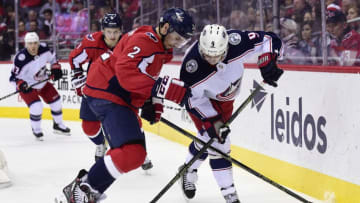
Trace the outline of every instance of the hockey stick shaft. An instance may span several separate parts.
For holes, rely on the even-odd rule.
[[[186,171],[201,155],[206,152],[206,151],[211,145],[214,141],[215,139],[213,138],[209,140],[202,148],[188,163],[183,166],[180,170],[169,182],[154,198],[150,201],[150,203],[154,203],[158,201],[163,195],[163,194],[167,192],[170,187],[183,175]]]
[[[21,91],[17,90],[16,91],[0,98],[0,101],[7,98],[20,92]],[[45,79],[33,84],[34,85],[32,85],[27,88],[31,88],[37,85],[47,81],[51,79],[50,78],[46,78],[48,79]]]
[[[240,162],[216,148],[211,146],[209,148],[214,151],[222,155],[223,157],[224,158],[250,173],[274,186],[293,197],[301,201],[306,203],[310,203],[312,201],[309,201],[297,194],[274,181],[270,179]],[[262,87],[264,83],[261,83],[245,100],[232,115],[229,120],[226,124],[229,125],[239,114],[246,106],[252,99],[261,88]],[[186,136],[204,145],[206,143],[187,131],[176,125],[164,118],[161,118],[161,121],[170,127],[176,130]]]
[[[224,158],[229,161],[230,161],[241,168],[270,184],[299,200],[306,203],[310,203],[312,201],[309,201],[297,194],[286,188],[274,181],[270,179],[258,172],[249,167],[233,158],[227,154],[214,147],[211,146],[208,148],[218,153]],[[161,118],[161,121],[168,126],[179,132],[184,135],[193,140],[204,145],[206,144],[206,143],[189,132],[183,129],[175,124],[164,118]]]
[[[214,141],[216,139],[212,138],[206,144],[203,142],[205,144],[202,148],[188,163],[184,165],[181,169],[170,181],[155,197],[150,203],[154,203],[157,202],[166,191],[178,180],[193,163],[209,148]],[[262,87],[262,85],[265,83],[261,83],[248,97],[238,108],[231,116],[227,122],[226,121],[225,125],[229,125],[240,113],[247,105],[256,94]],[[168,120],[161,118],[161,121],[167,120],[166,121]]]

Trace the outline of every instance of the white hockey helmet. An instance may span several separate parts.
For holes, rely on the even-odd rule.
[[[217,24],[212,24],[210,25],[206,25],[203,29],[200,35],[199,44],[199,49],[201,54],[204,54],[208,56],[219,56],[224,55],[227,53],[228,45],[228,35],[226,31],[225,27]]]
[[[39,42],[39,37],[36,32],[27,32],[24,38],[25,43],[35,42]]]

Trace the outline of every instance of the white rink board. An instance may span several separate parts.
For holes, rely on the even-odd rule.
[[[360,186],[360,165],[358,157],[360,145],[360,116],[360,104],[360,94],[358,88],[360,84],[360,77],[356,74],[325,73],[294,71],[286,71],[281,80],[277,89],[265,85],[266,98],[259,111],[250,105],[241,113],[231,126],[232,132],[232,144],[241,147],[263,154],[309,169],[356,184]],[[57,82],[56,87],[64,89],[59,91],[63,99],[64,108],[79,109],[80,99],[71,90],[70,78],[63,78],[62,84],[68,84],[66,89]],[[261,81],[260,71],[256,69],[246,69],[242,84],[242,93],[236,103],[235,108],[249,95],[253,85],[253,80]],[[12,64],[0,64],[0,97],[16,90],[8,81]],[[164,117],[183,127],[194,131],[195,129],[184,112],[165,109]],[[0,102],[0,107],[24,107],[24,103],[18,100],[18,96],[13,96]],[[179,65],[165,65],[163,73],[178,77]],[[301,145],[295,146],[294,141],[299,139],[299,120],[301,120]],[[68,63],[62,63],[62,67],[69,70]],[[283,141],[279,141],[281,136],[283,134]],[[307,138],[308,142],[305,142],[305,133]],[[166,104],[174,106],[170,102]],[[301,114],[300,119],[296,118]],[[295,139],[293,139],[292,130],[294,135]],[[66,74],[70,76],[70,71]]]

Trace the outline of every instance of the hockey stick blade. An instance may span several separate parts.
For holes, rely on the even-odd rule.
[[[16,91],[0,98],[0,101],[7,98],[20,92],[21,91],[17,90]],[[28,87],[29,88],[31,88],[37,85],[47,81],[51,79],[49,78],[42,80]]]

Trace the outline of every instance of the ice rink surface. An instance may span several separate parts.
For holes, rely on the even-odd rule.
[[[0,118],[0,149],[5,153],[13,185],[8,188],[0,189],[0,203],[52,203],[57,195],[61,193],[62,188],[73,180],[81,168],[88,169],[93,164],[95,147],[82,132],[80,122],[65,122],[72,130],[72,136],[57,135],[52,132],[52,121],[45,120],[41,123],[45,137],[43,142],[36,141],[32,134],[29,119],[10,119]],[[187,154],[187,147],[170,141],[150,133],[146,133],[148,153],[154,165],[150,175],[145,174],[141,168],[119,177],[117,181],[106,191],[107,197],[102,203],[143,203],[150,202],[155,196],[175,175],[179,167],[184,161]],[[295,203],[299,201],[260,179],[237,167],[234,167],[234,180],[241,203]],[[222,203],[224,200],[216,183],[207,161],[202,164],[198,172],[199,178],[196,196],[190,203]],[[178,181],[166,192],[158,202],[175,203],[185,203]]]

